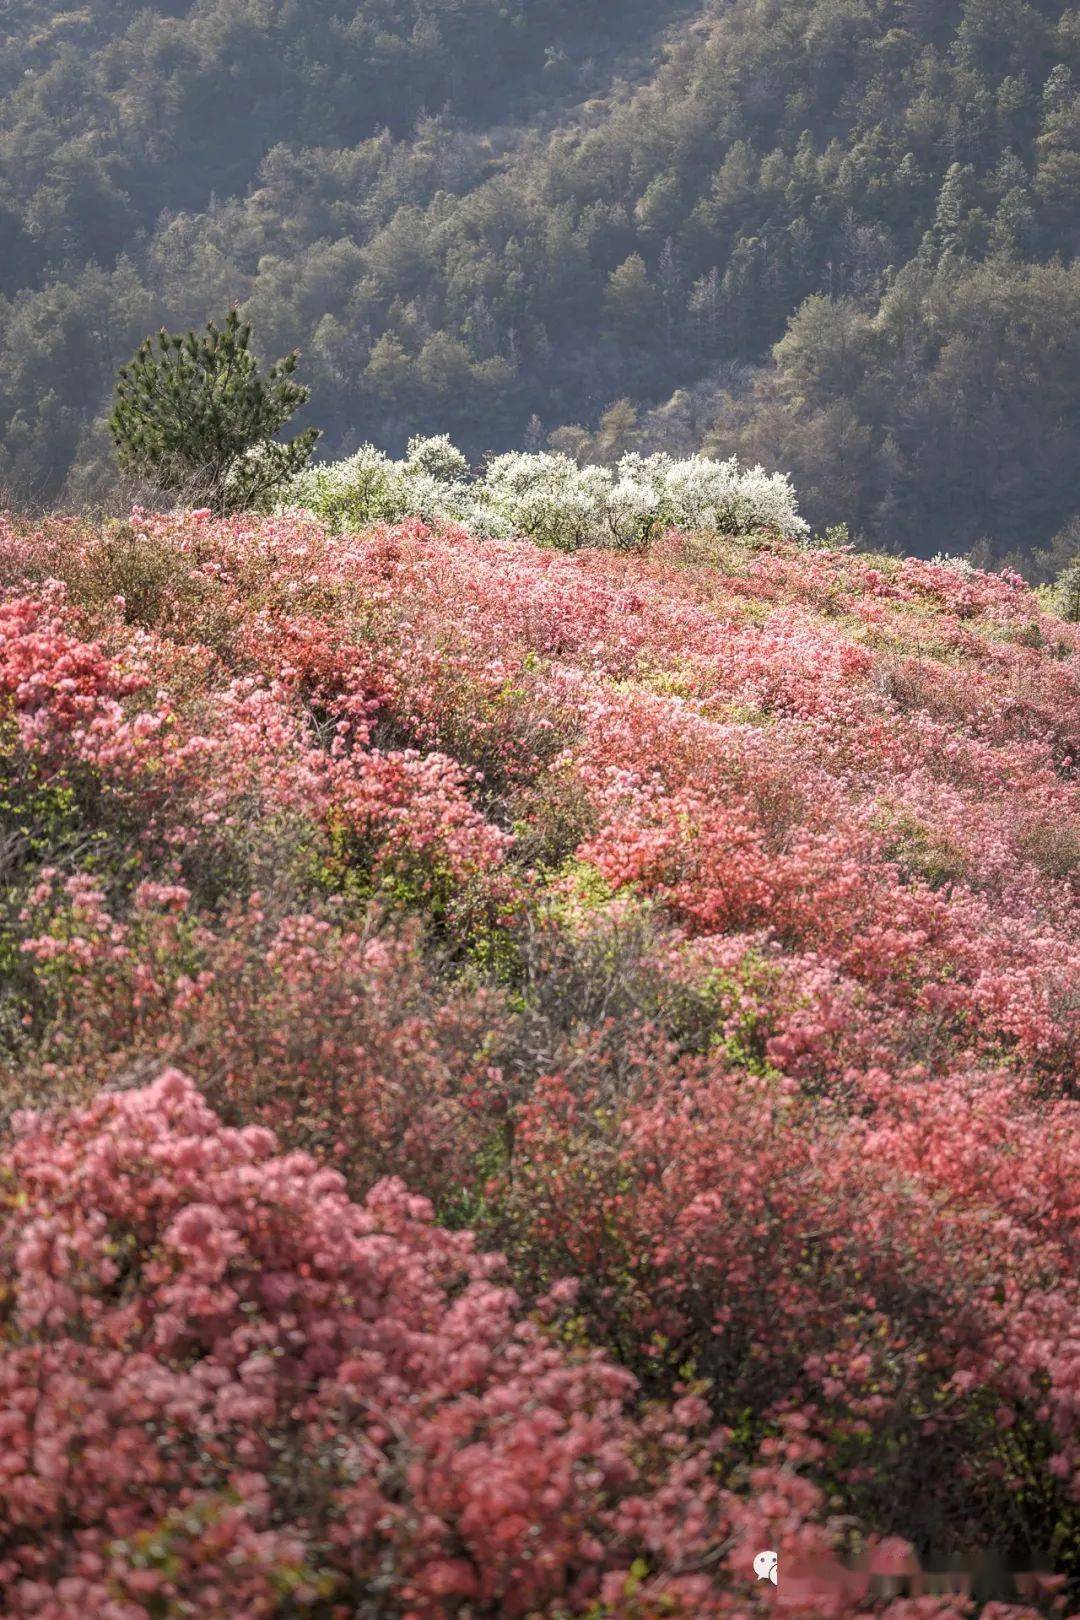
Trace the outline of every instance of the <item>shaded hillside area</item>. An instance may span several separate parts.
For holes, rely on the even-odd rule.
[[[149,329],[202,321],[241,300],[268,354],[299,344],[330,454],[370,438],[399,453],[410,433],[448,429],[471,455],[556,442],[599,460],[632,448],[736,452],[791,473],[814,527],[842,521],[883,548],[930,553],[979,545],[987,561],[1049,547],[1076,514],[1074,475],[1080,441],[1080,274],[1074,264],[1080,220],[1080,10],[1046,0],[744,0],[654,8],[629,0],[472,0],[296,4],[211,0],[140,11],[100,2],[69,10],[25,0],[9,8],[0,79],[0,476],[27,494],[88,496],[109,482],[102,418],[115,368]]]

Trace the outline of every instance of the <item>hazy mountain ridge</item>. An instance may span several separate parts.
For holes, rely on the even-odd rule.
[[[1080,11],[1008,0],[929,5],[917,0],[748,0],[656,15],[637,5],[493,4],[272,6],[218,2],[121,20],[117,9],[23,6],[15,16],[2,119],[7,304],[0,305],[2,475],[48,493],[73,464],[76,494],[99,486],[108,460],[99,418],[115,366],[153,326],[200,320],[241,299],[267,353],[299,344],[331,455],[371,437],[398,453],[411,432],[449,430],[472,455],[539,442],[568,422],[590,429],[613,399],[653,407],[684,390],[660,423],[622,413],[613,455],[630,448],[735,451],[792,473],[814,524],[843,520],[878,543],[906,550],[961,549],[989,537],[989,556],[1047,545],[1074,515],[1080,286],[1073,264],[1080,216]],[[598,453],[583,432],[569,441],[584,455]]]

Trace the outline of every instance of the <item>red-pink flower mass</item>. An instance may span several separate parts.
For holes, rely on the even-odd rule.
[[[647,555],[555,552],[411,523],[336,537],[300,517],[259,520],[136,511],[126,525],[0,524],[0,965],[0,1594],[11,1620],[347,1620],[731,1620],[781,1604],[793,1616],[972,1614],[966,1597],[901,1591],[917,1550],[1080,1570],[1080,636],[1013,576],[797,546],[775,538],[708,542],[671,533]],[[1069,1611],[1052,1579],[982,1610],[992,1620]],[[780,1585],[753,1580],[758,1549],[778,1550]],[[783,1568],[819,1571],[784,1599]]]

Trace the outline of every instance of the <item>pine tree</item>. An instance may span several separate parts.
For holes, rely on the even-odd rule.
[[[989,243],[992,251],[1005,257],[1020,260],[1033,241],[1036,229],[1036,218],[1027,187],[1012,187],[999,202],[992,222]]]
[[[642,338],[653,335],[653,327],[660,310],[658,295],[649,278],[644,261],[639,254],[633,253],[610,274],[605,294],[606,309],[617,330],[626,337]]]
[[[522,447],[525,452],[534,454],[543,451],[545,439],[544,429],[540,417],[533,412],[527,425],[522,442]]]
[[[688,312],[695,336],[704,346],[711,347],[718,342],[722,333],[724,304],[720,272],[714,265],[708,273],[697,280],[691,290],[688,301]]]
[[[960,256],[963,251],[963,233],[967,182],[971,174],[971,168],[954,162],[946,173],[938,199],[933,229],[933,235],[940,262]]]
[[[665,242],[658,262],[657,276],[664,317],[666,338],[670,342],[674,333],[676,315],[681,306],[682,278],[680,266],[673,239],[669,236]]]
[[[1073,92],[1073,83],[1071,69],[1065,63],[1058,63],[1054,67],[1043,88],[1042,101],[1045,114],[1049,117],[1064,111],[1072,100]]]
[[[320,432],[314,427],[285,442],[272,438],[309,396],[309,389],[292,381],[298,357],[297,350],[274,364],[263,377],[250,350],[251,328],[233,308],[220,328],[211,320],[203,334],[172,335],[161,329],[156,341],[146,338],[129,364],[119,370],[116,405],[108,422],[121,468],[154,480],[162,489],[220,513],[254,505],[306,464]]]

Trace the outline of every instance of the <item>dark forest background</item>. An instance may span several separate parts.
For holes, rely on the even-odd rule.
[[[469,454],[551,444],[603,462],[631,448],[737,453],[791,473],[814,526],[844,522],[867,543],[918,553],[973,550],[983,562],[1020,558],[1035,575],[1076,549],[1080,443],[1080,10],[1047,0],[719,0],[176,0],[137,11],[118,0],[6,0],[0,34],[0,482],[37,499],[94,500],[114,479],[105,423],[116,368],[149,330],[200,323],[239,302],[267,358],[299,345],[325,455],[345,453],[367,438],[398,452],[411,432],[449,432]]]

